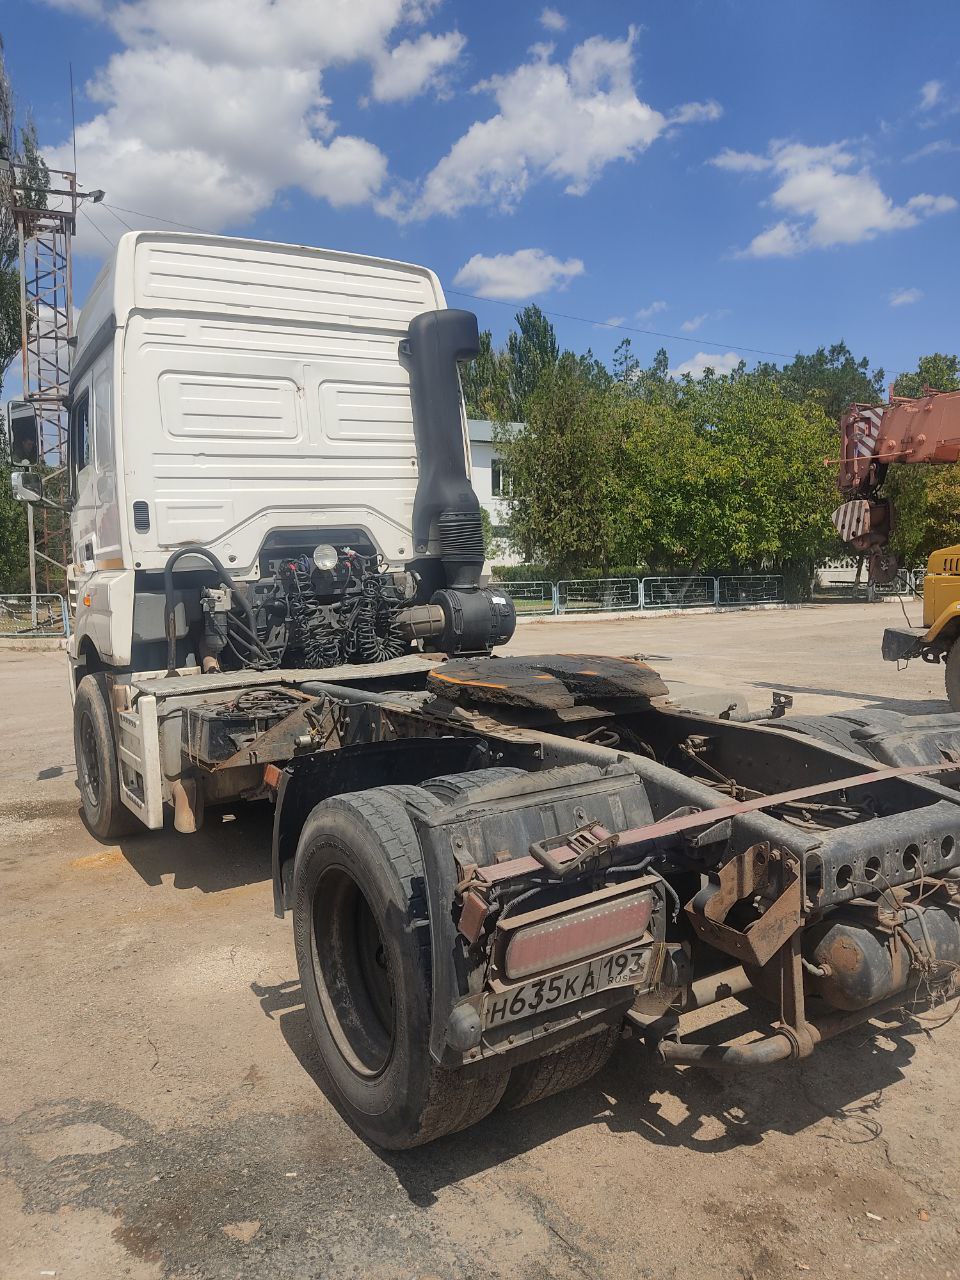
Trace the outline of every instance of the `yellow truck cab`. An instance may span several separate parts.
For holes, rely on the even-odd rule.
[[[960,544],[933,551],[928,559],[924,587],[923,630],[889,628],[883,633],[882,656],[889,661],[907,660],[917,657],[932,663],[944,662],[946,695],[953,709],[960,710],[960,644],[956,644],[960,631]]]

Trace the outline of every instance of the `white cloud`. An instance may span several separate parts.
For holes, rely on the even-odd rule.
[[[550,31],[559,32],[565,30],[567,26],[567,19],[561,12],[549,7],[544,7],[540,15],[540,22],[543,27]]]
[[[430,172],[408,215],[414,218],[456,213],[469,206],[490,205],[508,211],[515,207],[530,183],[546,177],[561,183],[567,194],[585,194],[609,162],[634,159],[672,125],[718,117],[720,109],[716,104],[688,104],[667,115],[638,99],[633,83],[633,61],[636,32],[632,27],[625,40],[611,40],[595,36],[576,46],[566,62],[553,62],[551,48],[542,46],[532,51],[532,59],[508,74],[495,76],[476,87],[494,96],[499,110],[488,119],[474,123]]]
[[[766,170],[771,167],[771,160],[766,157],[747,152],[739,152],[729,148],[725,148],[707,162],[720,169],[738,172],[754,172]]]
[[[941,101],[944,87],[942,81],[931,79],[923,84],[920,91],[920,101],[919,106],[922,111],[929,111]]]
[[[583,262],[576,258],[561,260],[537,248],[519,250],[511,254],[500,254],[487,257],[479,254],[474,255],[461,267],[453,282],[484,298],[520,301],[565,285],[585,271]]]
[[[323,73],[330,67],[360,62],[371,66],[373,96],[395,102],[437,85],[464,48],[459,32],[408,38],[390,47],[396,30],[426,17],[432,5],[426,0],[212,0],[49,0],[57,6],[106,21],[122,46],[98,71],[85,91],[98,110],[76,128],[80,182],[105,189],[108,203],[214,231],[245,222],[272,204],[279,192],[295,186],[338,207],[372,203],[380,197],[389,176],[386,155],[368,139],[340,132],[323,85]],[[102,209],[89,215],[110,239],[125,229]],[[82,218],[79,248],[102,253],[105,246]],[[73,167],[69,141],[45,152],[54,166]],[[142,217],[135,225],[160,225]]]
[[[768,203],[786,215],[755,236],[742,254],[753,257],[792,256],[808,249],[858,243],[885,232],[913,227],[926,217],[955,210],[958,202],[951,196],[919,193],[898,206],[881,188],[866,165],[858,168],[856,157],[840,143],[817,147],[779,141],[771,143],[766,158],[744,153],[722,153],[712,161],[719,167],[742,171],[770,170],[778,181]]]
[[[669,120],[670,125],[692,123],[708,123],[715,122],[722,117],[723,111],[719,103],[714,100],[704,102],[691,102],[682,105],[671,113]]]
[[[621,315],[615,315],[607,318],[601,325],[599,324],[594,326],[595,328],[610,327],[619,327],[625,324],[626,317]]]
[[[717,374],[726,374],[732,372],[740,363],[742,357],[733,351],[722,354],[699,352],[694,356],[669,370],[671,377],[678,378],[687,375],[695,379],[701,378],[709,368]]]
[[[926,144],[904,158],[908,161],[914,161],[934,155],[949,154],[960,150],[960,146],[947,139],[939,139]]]
[[[801,229],[797,226],[784,221],[779,221],[754,237],[744,254],[746,256],[762,257],[775,256],[793,256],[807,248]]]
[[[104,0],[45,0],[51,7],[80,16],[101,18],[104,14]]]
[[[888,302],[891,307],[897,307],[914,303],[922,299],[923,293],[920,289],[913,287],[893,291],[889,296]]]
[[[682,332],[694,332],[699,329],[708,317],[708,313],[701,313],[681,323],[680,327]]]
[[[445,79],[442,73],[456,63],[467,41],[459,32],[454,31],[439,35],[424,33],[416,40],[403,41],[390,50],[384,50],[375,62],[371,97],[381,102],[406,100],[420,94],[429,86],[444,91]]]
[[[648,321],[668,307],[664,300],[657,300],[647,306],[638,310],[635,314],[637,320],[643,323]]]

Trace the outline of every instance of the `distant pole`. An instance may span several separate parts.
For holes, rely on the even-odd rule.
[[[36,561],[36,551],[33,504],[27,502],[28,545],[31,604],[31,629],[36,631],[38,627],[37,594]]]

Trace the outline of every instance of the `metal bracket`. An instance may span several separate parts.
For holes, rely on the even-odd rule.
[[[687,905],[685,910],[693,928],[709,944],[735,957],[742,963],[763,967],[801,926],[801,888],[798,864],[795,859],[762,842],[729,860],[716,875],[715,882],[706,886]],[[774,862],[779,868],[779,894],[759,918],[740,931],[724,922],[735,904],[765,892],[772,878],[771,866]]]

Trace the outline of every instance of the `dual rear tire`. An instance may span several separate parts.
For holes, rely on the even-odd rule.
[[[499,1104],[517,1108],[583,1082],[604,1066],[617,1042],[618,1028],[609,1028],[543,1058],[509,1069],[493,1067],[485,1074],[440,1068],[429,1053],[432,983],[431,939],[424,872],[416,834],[404,800],[429,794],[437,806],[452,803],[481,786],[500,781],[519,771],[493,769],[428,781],[422,788],[388,787],[335,797],[318,805],[306,820],[298,847],[294,885],[294,937],[304,1002],[327,1078],[344,1113],[363,1135],[382,1148],[399,1149],[421,1145],[479,1122]]]

